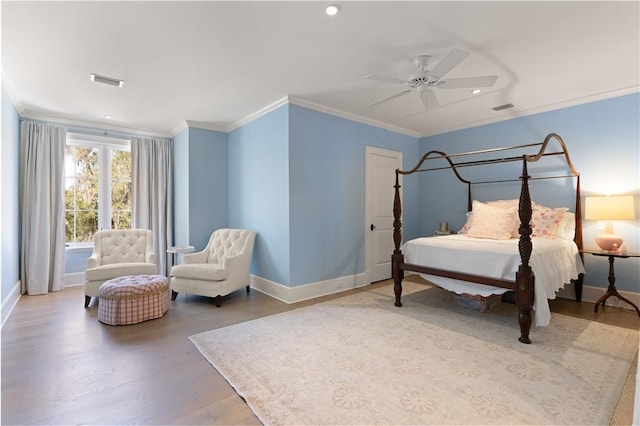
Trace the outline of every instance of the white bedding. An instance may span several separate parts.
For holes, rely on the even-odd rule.
[[[497,240],[474,238],[462,234],[436,237],[419,238],[406,242],[401,249],[407,263],[507,280],[515,280],[515,275],[521,262],[518,247],[518,239]],[[535,326],[548,326],[551,316],[547,299],[554,299],[556,292],[572,279],[577,279],[579,274],[585,272],[577,247],[573,241],[558,239],[532,238],[533,251],[529,262],[535,276],[534,296]],[[505,293],[506,289],[430,275],[420,274],[426,279],[441,287],[459,294],[465,293],[485,296]]]

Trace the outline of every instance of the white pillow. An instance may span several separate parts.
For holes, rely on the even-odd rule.
[[[575,237],[575,225],[576,227],[575,218],[575,214],[571,212],[566,211],[563,216],[557,230],[556,237],[562,239],[569,240],[573,240]]]
[[[467,234],[468,236],[477,238],[498,239],[510,239],[514,228],[517,222],[517,209],[497,207],[474,200],[472,206],[472,210],[473,218]]]

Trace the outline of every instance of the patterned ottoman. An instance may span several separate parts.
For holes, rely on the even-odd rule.
[[[99,288],[99,299],[98,320],[108,325],[123,325],[134,324],[148,320],[162,317],[167,312],[169,303],[168,280],[164,275],[137,275],[135,276],[125,276],[105,281]]]

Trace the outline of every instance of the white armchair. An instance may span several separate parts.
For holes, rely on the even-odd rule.
[[[159,273],[153,248],[152,231],[140,229],[120,230],[104,230],[96,232],[94,236],[94,246],[92,255],[87,259],[87,269],[85,273],[85,309],[89,306],[91,298],[99,296],[99,288],[102,283],[113,278],[130,275],[151,275]]]
[[[207,245],[203,251],[183,256],[182,264],[174,266],[170,273],[170,287],[172,291],[171,300],[175,300],[179,293],[185,293],[213,297],[217,307],[221,307],[222,297],[245,286],[247,291],[250,292],[249,279],[255,236],[255,231],[240,229],[219,229],[213,232]]]

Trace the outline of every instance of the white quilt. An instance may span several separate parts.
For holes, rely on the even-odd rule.
[[[452,235],[446,236],[419,238],[406,242],[401,249],[407,263],[507,280],[515,280],[515,275],[521,262],[518,247],[518,239],[496,240],[473,238],[466,235]],[[577,279],[579,274],[585,272],[577,247],[573,241],[558,239],[532,238],[533,251],[529,262],[535,276],[534,296],[535,326],[548,326],[551,316],[547,299],[554,299],[557,291],[572,279]],[[420,274],[426,279],[441,287],[459,294],[465,293],[486,296],[505,293],[506,289],[435,276]]]

